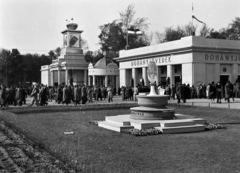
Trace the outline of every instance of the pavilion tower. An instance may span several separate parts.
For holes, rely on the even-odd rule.
[[[48,68],[44,69],[41,70],[43,74],[43,71],[49,70],[49,85],[54,86],[63,84],[68,85],[74,85],[79,84],[77,85],[87,84],[88,74],[88,64],[85,59],[83,54],[83,50],[81,48],[81,36],[82,30],[77,30],[78,24],[73,22],[73,20],[70,21],[72,22],[70,22],[66,25],[67,29],[61,32],[63,35],[63,47],[62,47],[60,56],[56,59],[52,61],[52,65],[51,63]]]

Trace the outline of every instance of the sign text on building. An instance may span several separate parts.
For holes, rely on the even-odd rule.
[[[155,65],[169,63],[171,62],[171,56],[168,56],[164,57],[152,58],[139,60],[131,61],[131,66],[137,66],[148,65],[149,62],[153,61],[157,64]]]
[[[240,54],[205,54],[205,60],[216,61],[240,61]]]

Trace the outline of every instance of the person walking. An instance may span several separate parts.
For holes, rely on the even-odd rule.
[[[87,89],[87,96],[90,104],[90,101],[92,104],[93,100],[93,89],[90,85]]]
[[[19,106],[22,106],[23,98],[23,90],[21,86],[20,85],[17,89],[16,94],[16,99]]]
[[[75,105],[80,104],[80,98],[81,96],[79,94],[79,89],[77,85],[75,85],[74,90],[74,103]]]
[[[175,100],[176,90],[176,88],[174,84],[172,84],[172,89],[170,90],[172,90],[171,94],[171,98],[174,100]]]
[[[34,104],[35,103],[38,107],[38,94],[39,92],[37,84],[36,83],[33,87],[33,89],[30,95],[32,97],[33,97],[31,104],[28,106],[33,106]]]
[[[125,93],[126,89],[123,85],[121,88],[122,100],[123,102],[125,99]]]
[[[42,84],[41,83],[41,88],[39,92],[40,104],[42,106],[48,105],[47,100],[47,93],[48,95],[47,88]]]
[[[83,103],[84,105],[87,101],[87,90],[85,84],[84,84],[81,89],[82,105]]]
[[[185,102],[186,104],[185,95],[185,89],[181,82],[180,81],[177,87],[176,86],[176,90],[178,102],[179,104],[181,99],[182,99],[184,104]]]
[[[225,85],[225,102],[226,100],[229,104],[230,100],[230,93],[231,95],[230,90],[230,86],[229,82],[230,84],[229,80]]]
[[[111,86],[108,86],[107,91],[108,98],[108,102],[112,102],[111,101],[113,102],[113,90]]]
[[[220,82],[218,82],[216,86],[216,91],[217,99],[217,103],[221,103],[222,87]]]
[[[138,86],[135,86],[133,90],[133,93],[134,97],[133,98],[135,103],[137,101],[137,97],[139,90],[138,91]]]
[[[56,100],[56,101],[59,105],[62,101],[62,92],[63,94],[62,89],[60,84],[57,89]]]
[[[0,102],[1,108],[4,107],[6,107],[6,90],[4,85],[1,85],[0,90]]]
[[[68,105],[69,100],[68,102],[69,94],[69,93],[67,85],[65,85],[63,89],[63,90],[62,94],[63,92],[62,97],[62,104],[64,104]]]
[[[214,82],[213,81],[210,85],[209,83],[209,98],[211,101],[211,103],[214,103],[216,95],[216,90]]]

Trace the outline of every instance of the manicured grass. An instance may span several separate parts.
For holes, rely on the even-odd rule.
[[[225,109],[193,107],[177,107],[175,112],[193,115],[204,118],[209,122],[216,123],[224,123],[228,129],[200,132],[202,133],[168,134],[164,134],[153,136],[137,137],[108,130],[89,124],[89,121],[98,120],[104,120],[105,116],[117,115],[130,113],[129,109],[109,110],[47,113],[25,114],[0,113],[0,118],[6,121],[14,126],[32,139],[42,144],[44,148],[72,166],[80,169],[84,172],[101,172],[105,173],[122,172],[187,172],[191,173],[200,172],[217,173],[236,172],[240,172],[240,111]],[[63,135],[67,131],[73,131],[75,135]]]

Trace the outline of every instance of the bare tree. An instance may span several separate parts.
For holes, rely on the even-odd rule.
[[[211,29],[206,25],[203,25],[200,29],[199,34],[200,36],[205,37],[209,36],[210,32]]]
[[[155,41],[157,44],[162,43],[164,42],[165,38],[164,34],[159,32],[160,31],[156,31],[154,34],[154,37]]]
[[[143,31],[147,30],[149,27],[149,23],[147,23],[148,18],[136,18],[135,20],[135,16],[136,12],[134,9],[134,5],[132,4],[128,6],[126,10],[119,13],[120,15],[120,21],[123,25],[123,29],[126,30],[128,29],[126,28],[133,27],[139,29]]]

